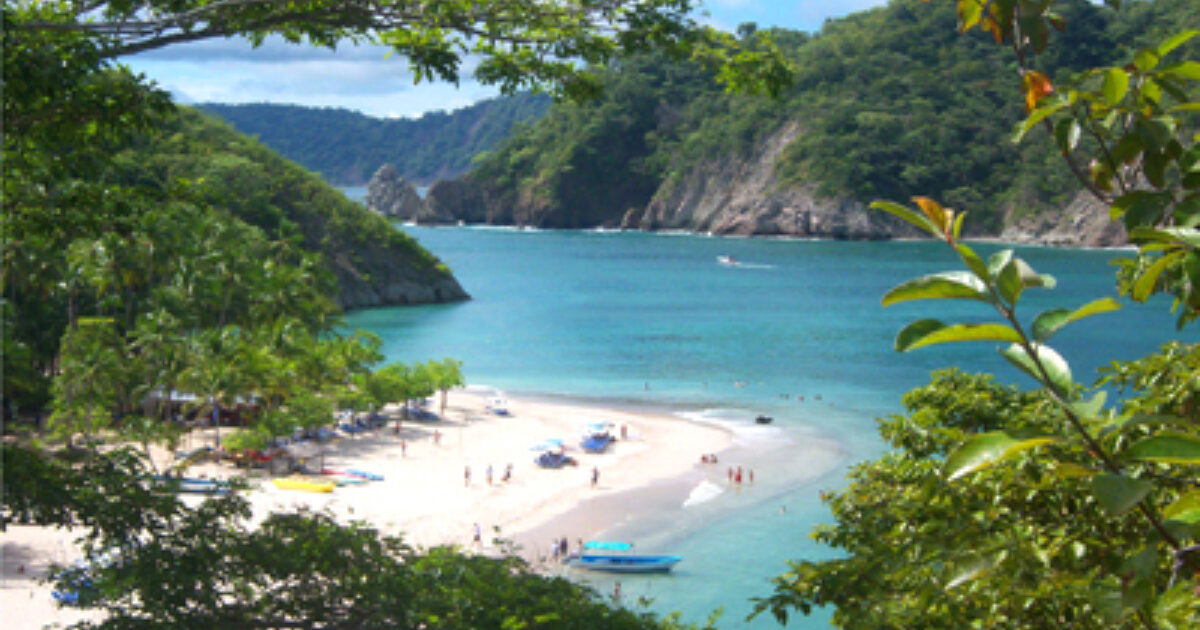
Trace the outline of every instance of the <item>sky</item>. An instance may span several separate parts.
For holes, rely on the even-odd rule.
[[[497,95],[498,89],[473,82],[467,70],[458,86],[444,82],[425,82],[415,85],[404,58],[389,55],[384,47],[344,46],[335,51],[269,40],[256,50],[239,38],[176,45],[119,60],[171,92],[178,102],[261,103],[289,103],[309,106],[346,108],[379,117],[418,117],[427,111],[451,111]],[[887,0],[704,0],[705,16],[698,16],[702,22],[730,31],[743,22],[756,22],[761,28],[774,26],[812,32],[820,29],[825,20],[884,4]]]

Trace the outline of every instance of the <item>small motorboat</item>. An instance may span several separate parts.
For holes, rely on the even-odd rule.
[[[755,422],[758,424],[769,424],[773,422],[773,417],[764,415],[760,415],[755,418]]]
[[[598,571],[620,573],[660,573],[669,572],[683,557],[672,555],[651,555],[596,553],[586,551],[582,554],[575,555],[568,558],[567,563],[569,567]]]
[[[729,266],[736,266],[740,264],[738,260],[735,257],[727,255],[717,256],[717,262],[722,265]]]

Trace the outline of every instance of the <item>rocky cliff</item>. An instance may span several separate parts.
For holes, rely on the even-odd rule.
[[[1006,219],[1006,226],[998,238],[1008,242],[1081,247],[1114,247],[1128,245],[1128,236],[1122,223],[1110,219],[1107,207],[1084,190],[1074,197],[1069,205],[1060,212],[1018,217],[1011,213]]]
[[[727,158],[706,164],[687,173],[676,182],[669,182],[660,187],[650,204],[640,211],[628,211],[622,221],[622,227],[647,230],[677,229],[718,234],[743,235],[771,235],[844,239],[884,239],[915,235],[915,231],[884,213],[869,211],[863,202],[846,199],[817,197],[810,186],[785,187],[780,184],[774,166],[780,153],[802,132],[799,123],[791,122],[772,134],[750,155],[739,159]]]
[[[774,167],[780,155],[802,132],[802,126],[794,120],[768,136],[750,156],[717,158],[662,184],[647,204],[632,198],[616,204],[608,216],[591,216],[587,224],[566,227],[611,227],[644,230],[677,230],[728,235],[880,240],[921,236],[915,229],[885,213],[869,210],[868,202],[842,197],[819,196],[812,185],[783,185]],[[1082,192],[1062,212],[1020,217],[1010,210],[1002,234],[974,234],[1016,243],[1032,243],[1065,246],[1119,246],[1128,242],[1122,227],[1108,218],[1107,208]],[[516,198],[468,175],[456,180],[436,183],[426,200],[439,215],[470,223],[564,227],[531,223],[532,219],[540,216],[535,192],[524,191]]]

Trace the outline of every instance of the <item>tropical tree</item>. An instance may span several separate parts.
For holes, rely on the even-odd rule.
[[[431,360],[427,363],[433,388],[440,393],[439,415],[444,415],[447,402],[447,395],[449,390],[455,387],[460,387],[466,384],[461,370],[462,362],[451,358],[445,358],[440,361]]]
[[[1050,623],[1075,627],[1195,627],[1200,621],[1200,600],[1195,595],[1200,574],[1200,493],[1193,474],[1200,461],[1200,417],[1196,416],[1197,347],[1169,346],[1159,355],[1131,364],[1115,364],[1098,385],[1120,384],[1131,396],[1108,407],[1106,389],[1088,390],[1076,382],[1067,360],[1047,343],[1065,326],[1121,307],[1112,297],[1043,312],[1028,320],[1018,309],[1023,292],[1056,284],[1007,249],[984,260],[960,239],[964,215],[926,198],[915,198],[916,209],[889,202],[872,204],[946,243],[965,267],[908,281],[885,294],[883,305],[922,299],[963,299],[981,303],[997,316],[996,321],[953,323],[926,318],[908,325],[897,334],[895,348],[903,352],[942,342],[999,341],[1002,355],[1039,386],[1031,395],[944,378],[935,381],[932,395],[909,394],[910,416],[882,423],[881,431],[899,451],[857,468],[849,490],[829,497],[839,524],[819,531],[817,537],[851,552],[848,559],[796,564],[778,580],[775,596],[761,604],[783,619],[793,607],[807,613],[813,605],[836,604],[835,622],[844,627],[955,627],[987,621],[1018,627]],[[1082,185],[1124,222],[1139,249],[1137,260],[1121,262],[1121,289],[1137,301],[1162,291],[1174,295],[1180,328],[1196,319],[1200,266],[1200,152],[1190,112],[1197,111],[1200,62],[1172,62],[1169,55],[1200,33],[1189,30],[1152,47],[1136,50],[1128,64],[1089,71],[1064,88],[1032,67],[1032,58],[1046,47],[1053,29],[1065,27],[1049,2],[957,1],[962,29],[979,26],[1016,51],[1028,118],[1017,128],[1016,139],[1044,126]]]
[[[189,338],[188,363],[180,375],[180,386],[197,397],[192,409],[202,417],[209,414],[214,428],[214,447],[220,446],[220,411],[222,407],[233,408],[238,397],[249,394],[246,372],[238,361],[240,339],[233,328],[206,330]]]
[[[75,330],[68,330],[65,334],[60,376],[54,381],[52,408],[49,426],[55,436],[66,441],[69,445],[73,436],[82,433],[92,440],[98,432],[111,426],[119,395],[117,383],[121,382],[121,357],[118,349],[112,320],[104,318],[83,318],[76,322]]]

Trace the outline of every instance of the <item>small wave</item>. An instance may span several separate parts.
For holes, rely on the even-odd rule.
[[[768,441],[778,441],[785,433],[779,426],[755,424],[753,414],[744,410],[725,408],[711,408],[697,411],[678,411],[676,415],[690,421],[717,426],[726,429],[733,434],[735,443],[743,445],[753,443]]]
[[[682,505],[683,508],[687,508],[714,500],[719,496],[724,493],[724,489],[718,485],[710,481],[705,480],[699,483],[689,494],[689,495]]]

